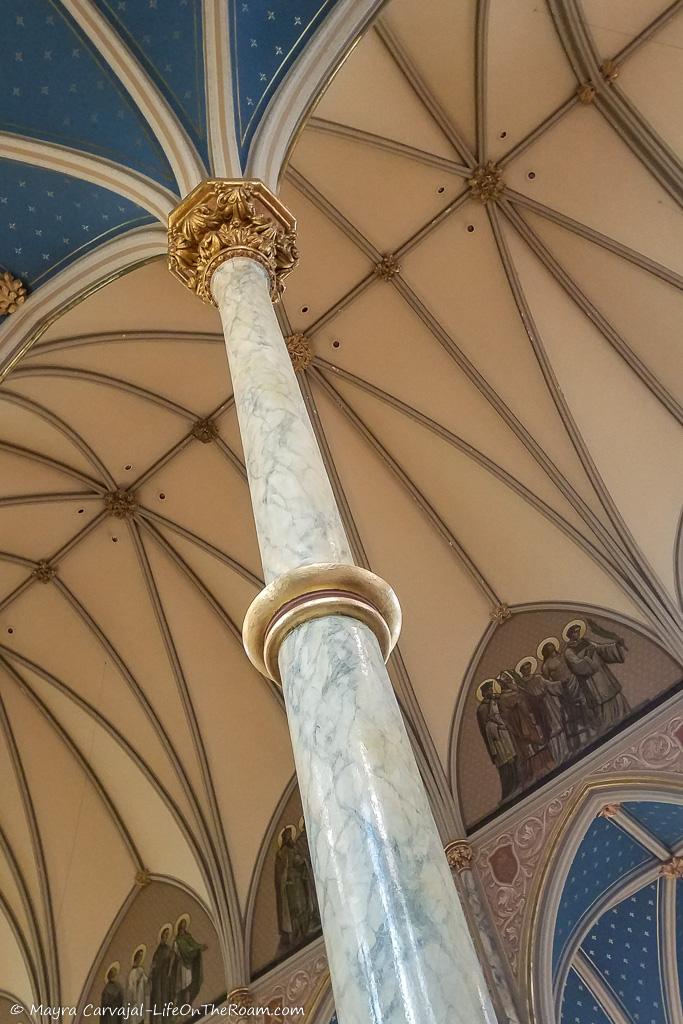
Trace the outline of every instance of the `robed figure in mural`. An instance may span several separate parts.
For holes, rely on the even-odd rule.
[[[547,682],[538,670],[538,659],[532,656],[527,656],[520,661],[516,667],[520,687],[526,695],[528,704],[552,763],[546,770],[561,765],[568,755],[568,747],[564,733],[560,697],[553,693]]]
[[[131,962],[131,967],[128,974],[126,990],[126,1001],[132,1019],[143,1020],[146,1012],[147,976],[143,964],[146,951],[146,946],[142,944],[135,949]]]
[[[278,927],[280,934],[280,943],[283,950],[297,946],[306,936],[310,919],[309,898],[306,881],[307,863],[296,844],[297,831],[294,825],[287,825],[281,830],[278,840],[278,849],[275,861],[275,881]]]
[[[550,693],[558,699],[562,716],[564,733],[569,753],[573,753],[589,742],[594,734],[591,711],[585,690],[569,667],[556,637],[549,637],[539,643],[538,654],[542,661],[541,672]]]
[[[170,972],[173,955],[173,950],[171,944],[172,926],[169,922],[160,929],[157,947],[153,955],[149,976],[150,996],[150,1006],[152,1010],[158,1012],[168,1003],[172,1001],[173,995],[170,978]]]
[[[202,953],[209,947],[196,941],[189,931],[190,918],[188,914],[183,914],[176,923],[175,934],[172,950],[172,960],[170,970],[170,987],[172,994],[171,998],[175,1005],[191,1004],[197,996],[201,986],[203,977],[202,966]]]
[[[122,1012],[124,1004],[124,992],[123,987],[118,980],[120,965],[116,960],[107,970],[105,977],[105,985],[102,991],[100,1004],[103,1018],[121,1019]]]
[[[621,721],[630,711],[630,706],[622,691],[622,685],[609,667],[610,664],[624,663],[626,647],[624,640],[616,635],[603,629],[589,619],[591,634],[590,638],[586,636],[587,627],[585,621],[578,619],[567,624],[562,632],[565,642],[564,655],[568,667],[584,690],[592,718],[592,724],[595,734],[605,732]]]
[[[501,691],[501,684],[496,680],[491,678],[484,681],[478,688],[476,696],[478,701],[477,718],[480,731],[490,757],[499,774],[501,789],[501,801],[506,800],[519,787],[518,756],[508,726],[502,715],[499,702]]]
[[[304,878],[309,914],[306,931],[310,932],[318,929],[321,924],[311,856],[303,815],[299,820],[299,828],[295,846],[305,863],[306,868]]]
[[[496,677],[501,686],[499,701],[501,714],[508,727],[517,756],[517,778],[519,787],[523,787],[541,777],[554,767],[540,721],[537,720],[532,696],[516,671],[504,670]]]

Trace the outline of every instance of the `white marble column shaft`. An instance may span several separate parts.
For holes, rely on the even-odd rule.
[[[279,663],[297,771],[303,803],[339,1024],[496,1024],[483,977],[377,640],[366,626],[348,616],[334,615],[305,622],[288,635],[280,648]],[[270,303],[267,276],[258,263],[240,258],[230,260],[215,272],[211,287],[222,317],[266,581],[303,564],[353,561],[289,356]]]
[[[222,265],[213,275],[211,286],[223,324],[260,550],[266,584],[292,568],[315,563],[354,563],[320,453],[271,301],[267,271],[257,262],[247,258],[233,258]]]

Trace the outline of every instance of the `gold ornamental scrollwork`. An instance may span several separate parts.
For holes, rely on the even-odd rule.
[[[288,352],[295,372],[302,372],[307,369],[313,359],[313,355],[307,337],[302,333],[299,332],[288,335],[285,340]]]
[[[0,274],[0,316],[11,314],[17,311],[18,307],[25,302],[27,291],[25,286],[21,280],[14,277],[10,272],[4,272]]]
[[[207,179],[201,183],[169,214],[168,231],[168,264],[170,272],[208,304],[216,305],[211,292],[211,278],[216,269],[231,258],[244,257],[257,261],[267,270],[270,279],[272,300],[277,302],[284,290],[284,277],[297,265],[296,221],[289,211],[261,181]]]

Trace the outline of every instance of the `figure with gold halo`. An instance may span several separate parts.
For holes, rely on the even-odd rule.
[[[547,681],[538,670],[538,661],[536,657],[528,656],[520,660],[516,667],[519,688],[526,694],[528,702],[553,762],[553,767],[561,765],[567,756],[568,749],[564,733],[560,699],[550,691]]]
[[[190,921],[190,914],[182,914],[178,919],[175,926],[175,935],[172,948],[173,954],[170,970],[170,987],[173,1001],[177,1007],[187,1004],[192,1004],[200,989],[203,980],[202,959],[202,954],[209,947],[196,941],[189,931]]]
[[[131,960],[131,967],[128,974],[126,990],[126,1002],[129,1010],[131,1019],[140,1021],[144,1020],[147,1008],[147,976],[143,966],[147,946],[141,943],[134,951]]]
[[[516,671],[503,670],[496,677],[501,686],[499,701],[500,712],[507,726],[517,753],[519,787],[524,788],[544,775],[554,767],[540,724],[536,719],[529,697],[523,687],[519,685],[522,681]]]
[[[476,695],[478,701],[477,718],[481,734],[491,759],[499,774],[501,789],[501,801],[508,799],[520,786],[519,766],[517,752],[507,724],[502,716],[499,704],[501,685],[497,680],[490,678],[481,683],[477,690]]]
[[[559,639],[552,636],[541,641],[537,650],[538,657],[541,661],[541,672],[550,693],[558,699],[562,713],[563,727],[569,754],[573,754],[588,743],[595,733],[593,716],[584,689],[570,669],[561,651]]]
[[[585,689],[587,702],[592,712],[596,732],[603,733],[619,723],[631,710],[618,679],[608,665],[625,662],[626,641],[615,634],[609,633],[590,620],[591,636],[586,637],[587,625],[583,619],[575,619],[565,625],[562,635],[565,642],[564,657],[568,667],[579,683]]]
[[[114,961],[107,969],[105,976],[105,984],[101,996],[100,1005],[103,1018],[118,1018],[122,1015],[124,1004],[124,990],[122,985],[118,979],[120,971],[120,961]]]
[[[168,1003],[172,1000],[172,992],[170,984],[170,971],[173,955],[171,940],[173,932],[173,925],[169,922],[161,927],[158,934],[158,945],[153,955],[149,978],[150,990],[150,1006],[153,1013],[158,1012]]]

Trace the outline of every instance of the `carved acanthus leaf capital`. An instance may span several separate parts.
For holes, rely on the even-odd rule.
[[[465,840],[457,840],[450,843],[446,846],[444,851],[448,861],[449,866],[459,874],[470,869],[471,871],[474,860],[474,853],[470,844]]]
[[[236,1007],[240,1009],[244,1008],[248,1009],[255,1006],[255,1000],[253,995],[248,987],[239,987],[228,993],[226,1001],[229,1007]]]
[[[170,272],[208,304],[215,304],[211,291],[211,277],[217,268],[232,257],[244,257],[256,260],[267,270],[271,283],[271,298],[276,302],[284,290],[284,278],[297,264],[296,221],[286,208],[261,181],[207,179],[196,187],[169,215],[169,238],[168,263]]]
[[[26,296],[26,287],[20,279],[16,278],[9,272],[0,273],[0,315],[6,315],[16,312],[19,306],[24,303]]]

